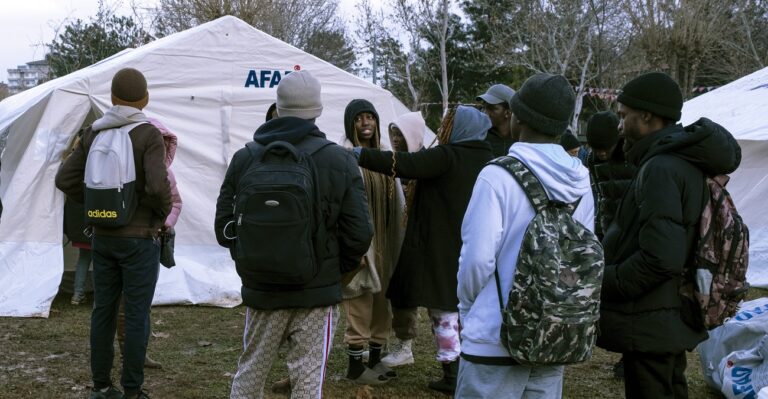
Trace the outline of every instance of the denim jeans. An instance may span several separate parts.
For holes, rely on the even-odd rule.
[[[111,384],[111,371],[114,355],[114,340],[121,292],[125,299],[126,327],[121,384],[127,393],[138,391],[143,383],[144,377],[144,362],[149,334],[149,312],[159,272],[159,240],[149,238],[131,238],[100,236],[93,236],[94,304],[91,319],[91,369],[95,388],[101,388]]]
[[[92,257],[91,250],[82,248],[80,248],[78,260],[76,266],[74,284],[74,294],[81,296],[84,295],[84,290],[85,282],[88,270],[90,268]]]

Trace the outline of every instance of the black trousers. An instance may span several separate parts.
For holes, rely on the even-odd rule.
[[[684,374],[687,363],[685,352],[674,354],[651,354],[635,352],[623,353],[624,359],[625,391],[626,399],[688,399],[688,393],[687,382]]]

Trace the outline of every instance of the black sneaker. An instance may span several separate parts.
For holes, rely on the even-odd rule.
[[[111,385],[105,388],[99,389],[92,388],[90,396],[90,399],[123,399],[123,393],[115,387]]]
[[[623,356],[613,367],[613,374],[615,379],[624,379],[624,361]]]

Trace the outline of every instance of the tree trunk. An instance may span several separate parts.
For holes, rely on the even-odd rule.
[[[578,136],[579,132],[579,127],[578,123],[583,104],[583,97],[585,93],[586,76],[593,54],[593,49],[591,45],[588,48],[587,56],[581,70],[580,79],[576,95],[576,99],[573,116],[571,123],[571,129],[574,135]],[[591,41],[591,37],[588,37],[588,41]]]
[[[448,25],[449,21],[448,6],[448,0],[441,0],[442,20],[440,39],[440,53],[441,75],[441,89],[443,109],[444,114],[448,106],[449,91],[448,84],[447,59],[446,48],[446,44],[448,37]]]
[[[418,110],[420,97],[413,84],[411,71],[410,64],[410,57],[407,58],[405,64],[406,79],[408,86],[410,92],[412,97],[412,104],[410,108],[413,112]]]

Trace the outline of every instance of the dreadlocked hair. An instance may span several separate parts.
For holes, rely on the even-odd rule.
[[[395,223],[397,212],[397,202],[394,196],[395,177],[361,168],[371,219],[374,229],[373,243],[375,250],[375,264],[378,272],[387,272],[381,269],[387,267],[384,262],[392,262],[393,260],[384,258],[390,247],[390,237],[395,238],[394,229],[400,227]],[[377,125],[371,143],[375,148],[380,149],[380,134]],[[352,140],[355,146],[360,146],[360,141],[355,133]]]
[[[435,138],[439,145],[447,144],[450,142],[450,138],[453,128],[454,119],[457,111],[457,107],[449,107],[446,111],[445,116],[444,116]],[[407,226],[407,221],[409,212],[414,199],[418,181],[413,180],[408,183],[408,187],[405,191],[406,201],[406,207],[403,218],[403,224]],[[394,174],[394,156],[393,154],[393,176]],[[433,140],[429,147],[436,142]]]
[[[451,134],[452,133],[454,120],[456,113],[457,107],[452,107],[447,110],[437,134],[438,144],[442,145],[449,143]]]

